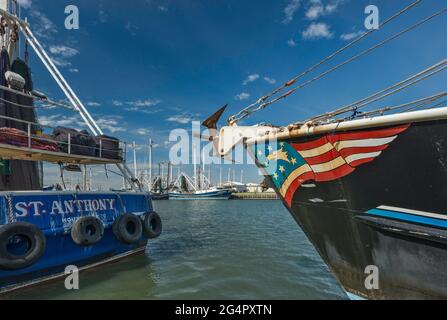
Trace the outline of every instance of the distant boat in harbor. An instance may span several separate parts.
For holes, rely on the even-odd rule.
[[[231,195],[232,195],[233,191],[228,189],[221,189],[216,187],[212,187],[212,188],[204,190],[200,190],[191,192],[169,192],[169,200],[226,200],[230,199]]]
[[[168,200],[169,198],[169,194],[167,193],[151,193],[151,199],[154,200]]]
[[[184,173],[180,173],[172,188],[169,193],[169,199],[172,200],[229,200],[234,191],[233,189],[220,186],[216,187],[212,185],[209,178],[204,173],[206,168],[200,169],[194,168],[194,177],[192,178]]]

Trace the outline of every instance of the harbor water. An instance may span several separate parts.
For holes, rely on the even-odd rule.
[[[251,201],[231,200],[229,201],[160,201],[153,203],[163,219],[163,233],[159,238],[149,242],[145,255],[134,256],[99,268],[81,272],[79,281],[80,289],[69,291],[65,289],[63,280],[3,296],[1,299],[347,299],[343,291],[280,201],[256,200]]]

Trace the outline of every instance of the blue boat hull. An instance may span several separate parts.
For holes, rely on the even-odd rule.
[[[144,193],[82,193],[74,194],[62,192],[35,192],[31,193],[0,193],[0,224],[15,222],[10,220],[29,222],[39,227],[44,233],[46,237],[46,245],[45,252],[38,262],[27,268],[16,270],[0,270],[0,292],[4,292],[49,279],[64,273],[65,268],[70,265],[75,265],[79,269],[109,261],[134,253],[143,251],[147,241],[143,236],[138,242],[128,246],[117,240],[112,231],[111,227],[116,218],[125,213],[132,213],[139,215],[152,211],[152,204],[149,195]],[[101,220],[105,228],[103,238],[94,245],[86,247],[79,246],[72,240],[70,231],[72,223],[82,216],[95,216]],[[37,206],[33,204],[37,202],[41,203]]]
[[[169,199],[172,200],[227,200],[231,197],[232,193],[231,191],[225,191],[215,191],[204,193],[190,193],[192,194],[184,193],[169,193]]]

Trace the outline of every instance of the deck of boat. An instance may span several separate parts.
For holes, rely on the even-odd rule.
[[[17,146],[6,144],[0,144],[0,158],[4,159],[13,160],[42,161],[56,163],[81,164],[99,165],[102,164],[115,164],[122,163],[122,160],[118,159],[111,159],[87,156],[84,155],[70,154],[62,152],[58,152]]]

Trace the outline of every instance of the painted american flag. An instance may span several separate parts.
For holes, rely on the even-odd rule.
[[[399,134],[408,129],[409,125],[403,125],[390,128],[328,134],[318,139],[307,142],[290,144],[285,142],[257,144],[253,147],[257,162],[271,177],[280,193],[290,207],[295,193],[302,184],[312,180],[318,182],[332,181],[350,174],[359,166],[370,162],[382,154],[384,150],[388,148],[389,144],[397,138]]]

